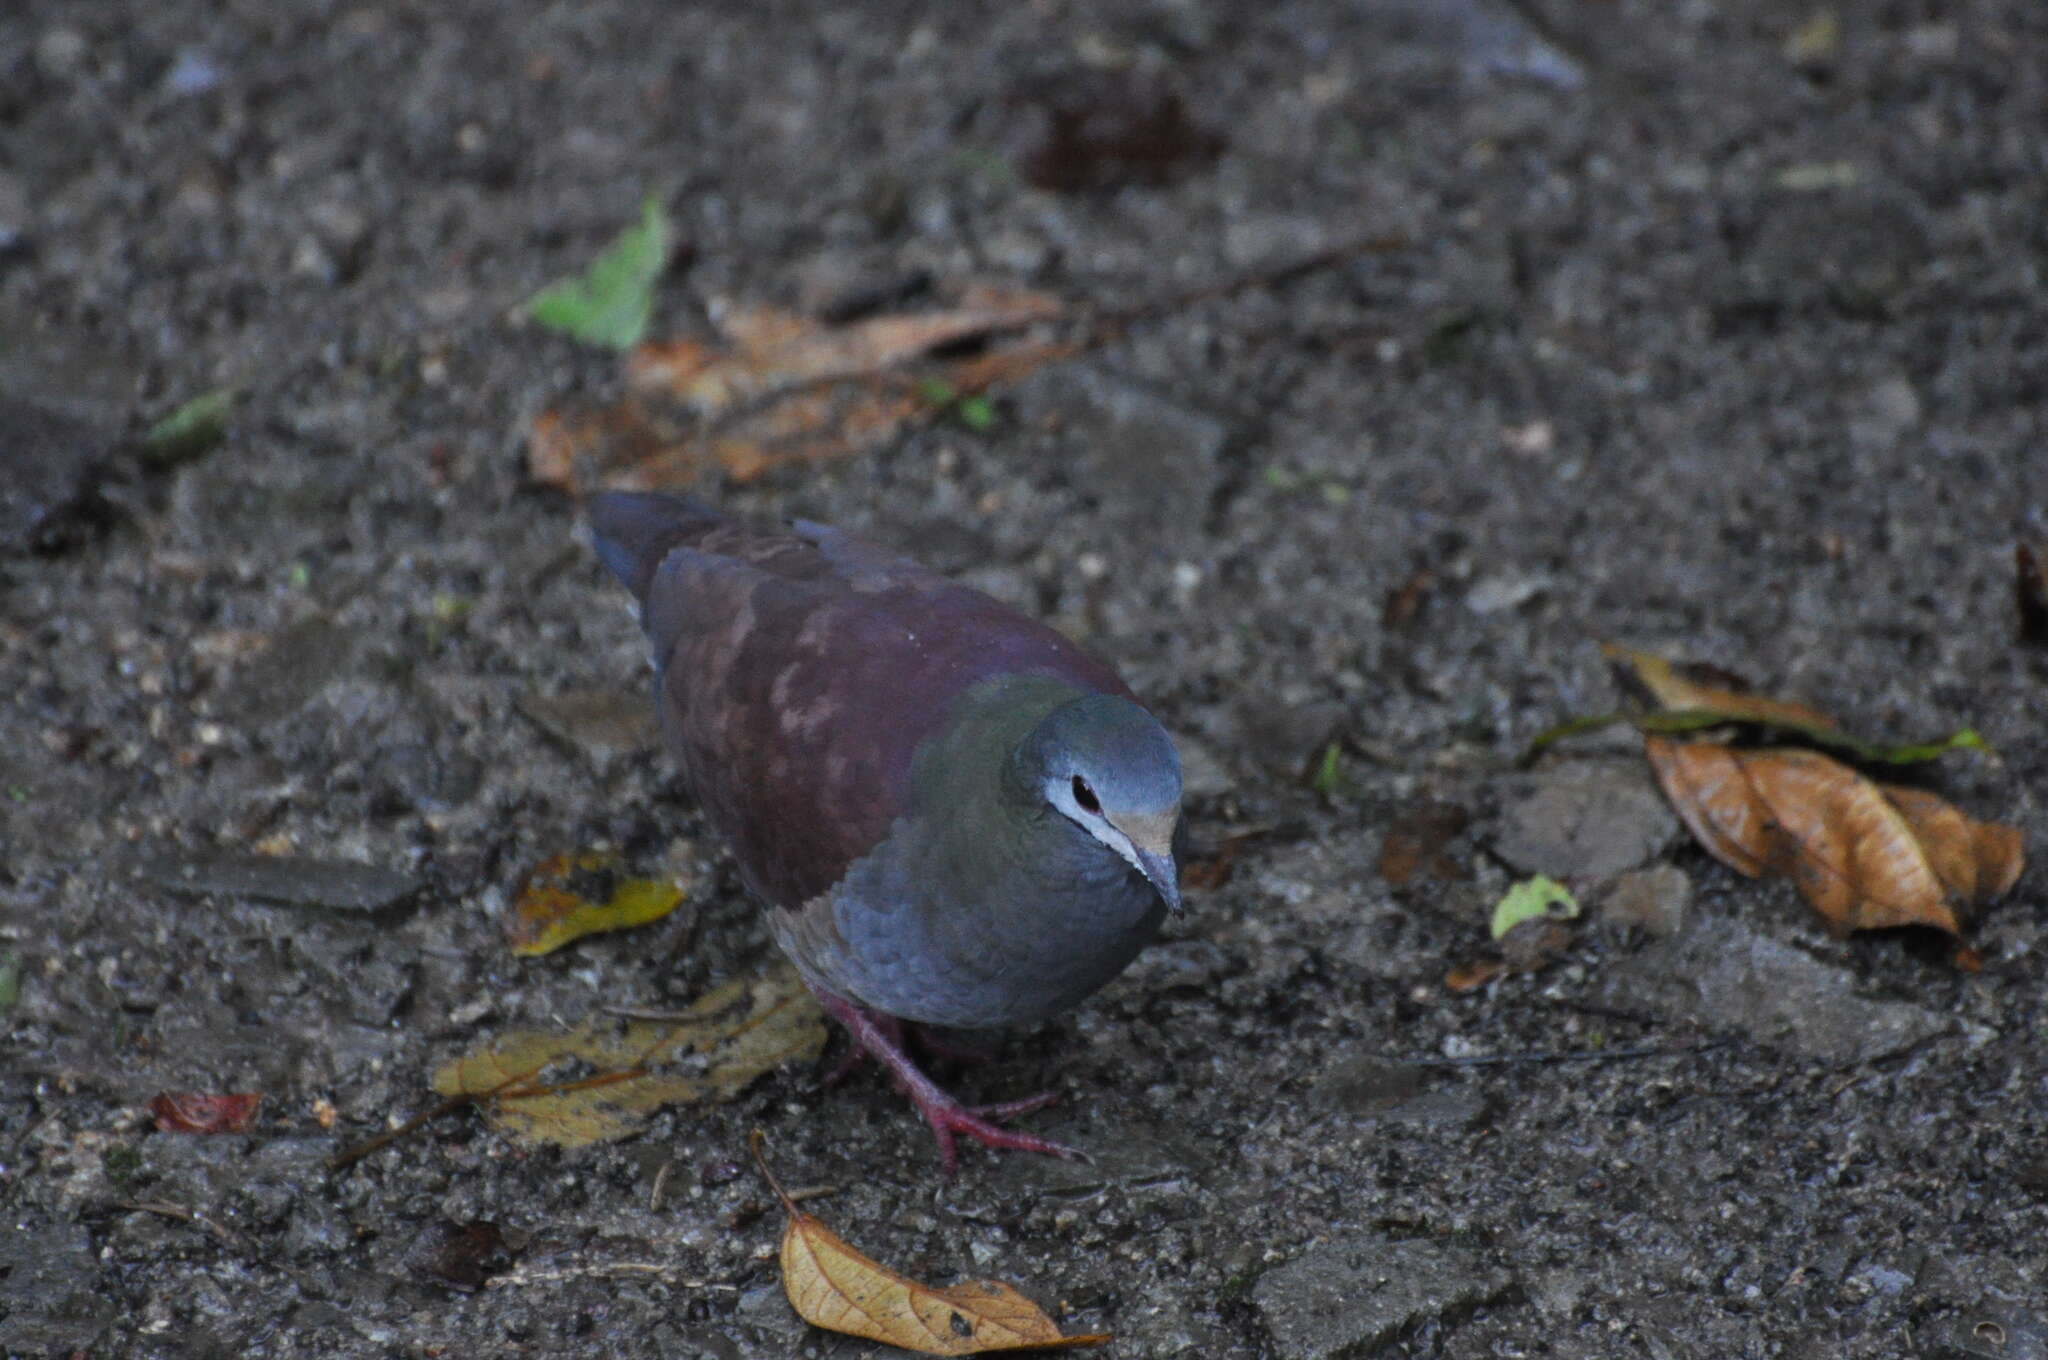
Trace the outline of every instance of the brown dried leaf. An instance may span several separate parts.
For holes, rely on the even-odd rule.
[[[1438,584],[1435,572],[1427,567],[1417,567],[1400,586],[1390,593],[1383,604],[1381,622],[1383,631],[1399,631],[1413,622]]]
[[[943,1288],[921,1285],[865,1256],[795,1204],[765,1164],[763,1135],[756,1129],[751,1143],[758,1164],[788,1216],[779,1256],[786,1294],[800,1317],[815,1326],[927,1354],[948,1355],[1097,1346],[1111,1339],[1105,1334],[1062,1336],[1057,1325],[1037,1306],[1010,1285],[989,1281],[971,1281]]]
[[[2048,546],[2039,555],[2025,542],[2015,545],[2015,600],[2018,619],[2018,637],[2022,643],[2037,647],[2048,646]]]
[[[640,345],[628,358],[625,376],[634,391],[661,393],[685,403],[704,416],[717,416],[743,403],[795,387],[883,373],[946,346],[1017,330],[1064,314],[1064,304],[1047,294],[1020,292],[982,297],[986,305],[928,312],[874,316],[836,327],[777,308],[763,307],[734,310],[719,322],[730,347],[721,352],[691,341]]]
[[[1487,957],[1454,966],[1445,976],[1444,985],[1450,992],[1463,993],[1478,989],[1506,974],[1508,970],[1505,961],[1499,958]]]
[[[1960,936],[1954,904],[1986,901],[2011,887],[2024,864],[2018,829],[1973,820],[1938,798],[1917,790],[1878,785],[1827,755],[1800,749],[1741,750],[1710,743],[1682,743],[1654,735],[1645,738],[1646,753],[1669,800],[1704,849],[1747,876],[1779,875],[1791,878],[1835,933],[1921,924]]]
[[[1839,730],[1835,719],[1805,704],[1768,698],[1749,692],[1745,681],[1710,666],[1677,664],[1665,658],[1608,643],[1602,645],[1602,653],[1625,671],[1665,710],[1713,711],[1733,721],[1755,722],[1801,730]]]
[[[247,1130],[261,1105],[261,1093],[212,1094],[191,1092],[162,1092],[146,1104],[158,1132],[194,1134],[240,1133]]]
[[[780,969],[762,978],[730,982],[706,995],[675,1020],[589,1021],[571,1031],[520,1031],[507,1034],[435,1071],[434,1090],[446,1097],[475,1097],[497,1126],[523,1140],[575,1147],[627,1137],[639,1131],[648,1115],[667,1105],[731,1099],[764,1073],[794,1058],[817,1058],[827,1038],[820,1010],[793,970]],[[542,1080],[548,1068],[562,1065],[587,1074],[556,1082]],[[680,1071],[664,1068],[690,1055],[703,1056]]]
[[[943,412],[901,368],[947,347],[1005,334],[1066,315],[1066,305],[1053,295],[1025,290],[969,287],[953,309],[873,316],[838,326],[770,306],[734,309],[722,321],[723,345],[685,339],[641,344],[626,358],[626,376],[634,395],[602,410],[542,411],[529,428],[528,471],[536,482],[579,495],[598,486],[644,491],[686,485],[712,473],[742,485],[784,465],[840,459],[872,452]],[[927,364],[924,369],[945,389],[966,395],[1016,380],[1079,351],[1077,341],[1033,341]]]
[[[1022,171],[1034,187],[1067,193],[1104,189],[1127,183],[1165,185],[1214,160],[1225,145],[1223,136],[1191,119],[1181,95],[1154,77],[1120,72],[1071,77],[1011,95],[1010,107],[1030,115],[1038,135],[1022,151]]]
[[[1446,845],[1464,831],[1470,819],[1470,812],[1462,806],[1437,799],[1425,799],[1404,810],[1388,828],[1377,866],[1382,878],[1392,887],[1404,887],[1418,877],[1448,882],[1466,878],[1468,872],[1447,853]]]
[[[490,1221],[472,1220],[461,1224],[437,1219],[418,1232],[404,1260],[410,1270],[429,1280],[467,1293],[481,1290],[492,1277],[510,1269],[532,1235],[519,1229],[505,1229]]]

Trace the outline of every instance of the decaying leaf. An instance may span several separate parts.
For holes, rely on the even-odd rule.
[[[593,345],[625,350],[640,342],[652,315],[654,289],[670,260],[671,227],[660,199],[652,194],[643,202],[641,222],[621,233],[579,276],[562,279],[544,288],[526,303],[526,313],[535,323]]]
[[[1157,78],[1128,71],[1094,72],[1037,82],[1013,93],[1005,103],[1030,126],[1017,129],[1022,172],[1034,187],[1066,193],[1106,189],[1128,183],[1159,185],[1170,183],[1212,162],[1225,146],[1224,137],[1190,117],[1182,96]]]
[[[2018,620],[2018,637],[2023,644],[2039,647],[2048,646],[2048,545],[2038,555],[2031,546],[2023,542],[2015,547],[2015,598]]]
[[[1738,749],[1711,743],[1684,743],[1650,734],[1645,739],[1647,755],[1668,798],[1704,849],[1747,876],[1788,876],[1835,933],[1921,924],[1960,936],[1955,906],[1985,902],[2009,889],[2025,865],[2019,829],[1975,820],[1924,791],[1877,784],[1824,753],[1800,749]]]
[[[664,394],[705,415],[717,415],[744,403],[798,386],[883,373],[949,345],[1011,332],[1064,315],[1064,303],[1049,294],[1021,290],[1005,293],[982,289],[951,310],[879,315],[835,326],[775,307],[735,308],[719,320],[726,344],[718,349],[689,340],[642,346],[627,359],[626,377],[636,391]]]
[[[686,896],[686,885],[673,879],[626,878],[619,855],[587,851],[551,856],[533,868],[522,883],[506,919],[505,934],[513,953],[523,956],[543,956],[584,935],[631,928],[657,920],[671,913]]]
[[[1931,743],[1875,744],[1847,734],[1832,717],[1805,704],[1755,695],[1741,679],[1711,666],[1685,665],[1613,644],[1603,644],[1603,653],[1614,663],[1625,687],[1642,691],[1658,707],[1651,712],[1597,714],[1570,719],[1538,735],[1523,752],[1523,764],[1559,740],[1619,724],[1629,724],[1646,734],[1676,735],[1738,725],[1778,730],[1866,762],[1897,764],[1923,763],[1956,749],[1988,749],[1980,736],[1968,727]]]
[[[1773,699],[1752,693],[1748,684],[1736,675],[1700,663],[1685,664],[1611,643],[1602,644],[1602,654],[1617,666],[1617,671],[1645,690],[1661,710],[1672,711],[1696,711],[1715,714],[1727,721],[1743,721],[1798,730],[1839,732],[1839,725],[1828,715],[1803,703]]]
[[[1056,1324],[1037,1306],[1011,1286],[999,1282],[972,1281],[943,1288],[920,1285],[862,1254],[793,1202],[765,1163],[763,1135],[756,1129],[752,1141],[755,1158],[788,1217],[779,1255],[786,1295],[799,1315],[812,1325],[922,1353],[944,1355],[1099,1346],[1111,1339],[1105,1334],[1062,1336]]]
[[[1386,833],[1378,862],[1380,876],[1392,887],[1405,887],[1418,878],[1449,882],[1467,877],[1467,871],[1447,852],[1446,845],[1464,831],[1470,820],[1470,813],[1462,805],[1428,797],[1400,812]]]
[[[977,395],[1077,352],[1073,342],[1026,340],[967,356],[934,357],[952,347],[1004,337],[1067,314],[1064,302],[1043,292],[975,287],[961,290],[951,308],[869,316],[837,325],[774,307],[733,307],[720,315],[718,343],[687,339],[641,344],[627,357],[626,378],[633,394],[607,409],[541,412],[529,430],[529,470],[536,481],[578,494],[598,486],[642,490],[685,485],[713,472],[742,484],[785,464],[839,459],[877,449],[910,428],[955,410],[987,410]],[[948,393],[945,401],[933,401],[931,389]]]
[[[261,1093],[237,1093],[215,1094],[188,1092],[163,1092],[152,1098],[147,1106],[158,1132],[196,1134],[241,1133],[248,1129],[261,1105]]]
[[[506,1229],[493,1222],[475,1219],[461,1224],[437,1219],[419,1232],[405,1256],[405,1263],[414,1273],[430,1281],[465,1292],[477,1292],[494,1277],[511,1268],[533,1235],[520,1229]]]
[[[730,982],[710,992],[675,1019],[619,1021],[596,1017],[569,1031],[522,1031],[499,1036],[477,1051],[442,1066],[433,1076],[434,1089],[445,1097],[475,1097],[498,1127],[523,1140],[573,1148],[637,1134],[647,1116],[666,1105],[730,1100],[761,1075],[792,1059],[816,1059],[827,1040],[821,1011],[794,972],[783,967],[761,978]]]

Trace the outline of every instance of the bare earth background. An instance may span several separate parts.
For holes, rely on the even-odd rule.
[[[82,422],[39,446],[1,430],[0,948],[20,977],[0,1048],[0,1350],[10,1355],[853,1356],[873,1349],[800,1325],[767,1258],[780,1223],[743,1153],[761,1125],[787,1183],[840,1187],[811,1207],[874,1255],[927,1278],[1005,1277],[1130,1356],[2040,1356],[2048,1353],[2048,1007],[2040,872],[1983,919],[1979,976],[1911,938],[1828,939],[1787,887],[1739,880],[1682,839],[1618,736],[1519,775],[1518,745],[1560,717],[1617,703],[1595,643],[1611,638],[1713,661],[1901,739],[1975,725],[2000,754],[1944,760],[1931,787],[2048,845],[2048,658],[2014,645],[2011,544],[2047,536],[2048,10],[2037,2],[1841,4],[1832,47],[1809,9],[1741,0],[1473,3],[664,5],[9,0],[0,16],[0,388]],[[773,950],[655,750],[587,726],[547,731],[526,710],[565,691],[645,692],[642,641],[562,498],[524,483],[523,428],[544,404],[616,390],[616,360],[506,321],[519,299],[587,261],[656,191],[694,256],[662,289],[657,331],[701,334],[717,298],[802,304],[906,270],[1008,280],[1121,307],[1367,235],[1403,233],[1408,249],[1176,312],[1006,395],[988,432],[941,424],[875,456],[709,491],[737,509],[842,522],[1074,629],[1121,666],[1188,746],[1198,843],[1274,826],[1120,983],[958,1083],[991,1099],[1055,1085],[1067,1098],[1031,1125],[1096,1151],[1093,1168],[970,1152],[949,1184],[907,1106],[870,1074],[828,1094],[815,1067],[778,1070],[727,1107],[662,1114],[640,1140],[567,1154],[525,1152],[466,1113],[335,1175],[328,1155],[428,1103],[427,1074],[486,1035],[625,1002],[672,1006],[769,965]],[[1033,80],[1129,64],[1177,87],[1228,148],[1177,183],[1053,196],[1014,174]],[[1463,996],[1440,983],[1483,943],[1486,908],[1526,865],[1562,854],[1566,871],[1662,864],[1660,930],[1592,921],[1558,966]],[[534,860],[599,841],[648,870],[699,869],[698,910],[530,962],[505,952],[497,912]],[[434,1225],[473,1219],[535,1234],[510,1282],[465,1295],[407,1264]],[[1425,796],[1470,809],[1454,876],[1393,891],[1375,868],[1387,826]],[[259,844],[384,873],[351,885],[307,868],[301,907],[198,892],[215,856]],[[115,437],[221,384],[246,390],[221,447],[156,467]],[[164,1089],[263,1091],[256,1133],[212,1138],[153,1133],[140,1105]],[[1417,1066],[1406,1060],[1650,1047],[1673,1052],[1606,1063]],[[1382,606],[1421,567],[1435,582],[1406,626],[1383,626]],[[1332,738],[1345,750],[1330,797],[1299,776]],[[30,553],[22,525],[84,496]]]

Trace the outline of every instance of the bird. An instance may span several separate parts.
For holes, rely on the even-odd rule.
[[[764,905],[772,936],[824,1008],[852,1037],[847,1066],[876,1058],[933,1131],[946,1174],[955,1172],[960,1134],[989,1147],[1085,1159],[1079,1149],[1005,1125],[1057,1098],[1053,1094],[972,1107],[942,1089],[907,1051],[907,1041],[951,1057],[943,1032],[1035,1024],[1074,1007],[1124,970],[1182,903],[1177,877],[1183,785],[1176,744],[1113,668],[1050,627],[942,574],[839,529],[807,521],[761,527],[679,494],[613,491],[591,496],[586,508],[596,555],[635,598],[651,648],[663,741],[708,824],[728,842],[743,886]]]

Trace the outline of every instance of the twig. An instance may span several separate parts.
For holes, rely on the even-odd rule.
[[[677,1267],[652,1262],[616,1261],[589,1264],[553,1270],[534,1270],[518,1267],[486,1280],[486,1288],[493,1289],[534,1284],[552,1284],[587,1278],[655,1278],[687,1288],[738,1292],[739,1286],[735,1284],[682,1277]]]
[[[124,1201],[115,1201],[117,1208],[149,1213],[199,1226],[229,1249],[246,1258],[251,1254],[248,1244],[236,1233],[225,1225],[204,1214],[169,1201],[162,1200],[142,1201]]]
[[[1630,1060],[1667,1056],[1684,1056],[1724,1046],[1732,1041],[1723,1038],[1688,1046],[1645,1046],[1599,1050],[1558,1050],[1460,1057],[1410,1058],[1396,1060],[1401,1065],[1415,1067],[1470,1067]]]
[[[658,1214],[662,1210],[667,1184],[675,1165],[674,1158],[669,1158],[663,1162],[657,1173],[650,1193],[649,1212]]]

